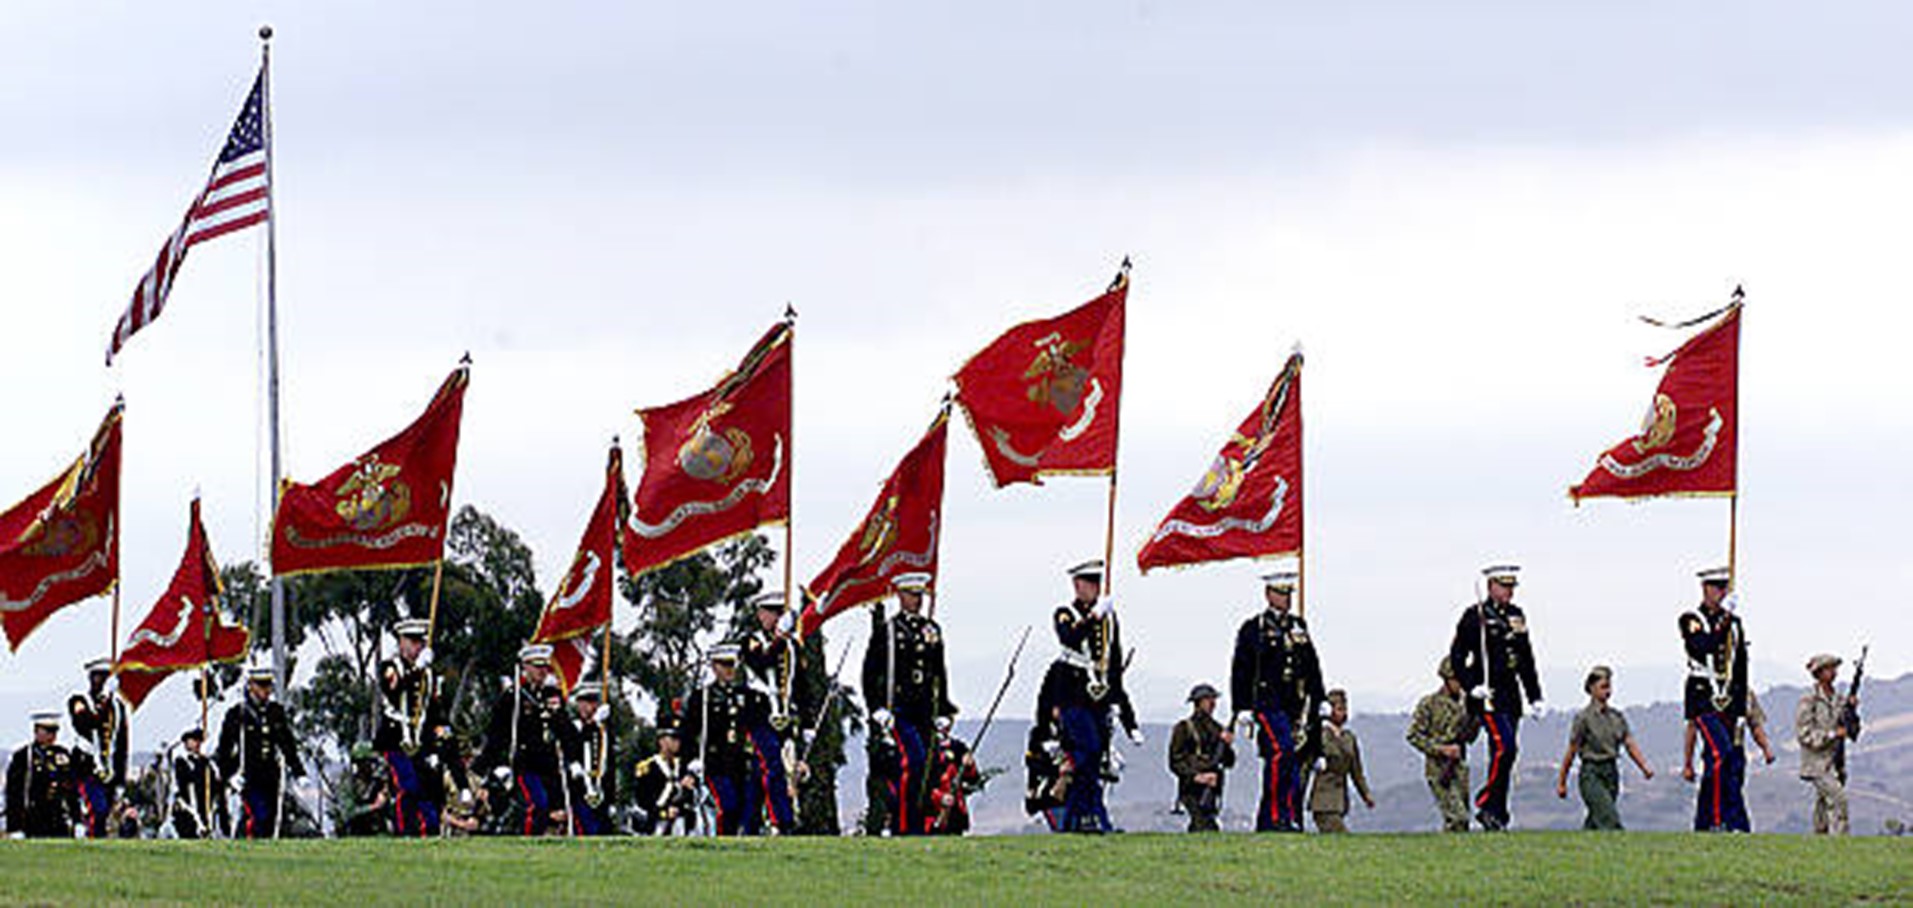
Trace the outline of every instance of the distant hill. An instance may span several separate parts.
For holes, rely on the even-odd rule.
[[[1890,817],[1913,825],[1913,673],[1894,680],[1869,681],[1863,695],[1866,732],[1850,752],[1852,829],[1857,834],[1879,834]],[[1438,828],[1438,818],[1422,777],[1422,757],[1404,743],[1407,713],[1357,715],[1350,723],[1361,743],[1367,775],[1378,806],[1371,812],[1357,806],[1349,824],[1358,831],[1424,831]],[[1683,723],[1679,704],[1662,703],[1625,710],[1631,725],[1657,775],[1649,782],[1624,760],[1621,814],[1629,829],[1672,831],[1690,829],[1696,788],[1678,775]],[[1800,833],[1811,829],[1811,791],[1796,775],[1798,756],[1791,719],[1804,688],[1783,685],[1760,693],[1777,759],[1772,766],[1751,765],[1746,792],[1756,831]],[[1571,777],[1567,801],[1556,799],[1552,787],[1573,713],[1558,703],[1543,721],[1524,721],[1512,809],[1517,829],[1577,829],[1584,815]],[[1166,768],[1167,725],[1147,725],[1145,749],[1119,744],[1129,769],[1109,795],[1113,818],[1124,829],[1169,831],[1183,828],[1186,819],[1170,814],[1175,781]],[[982,834],[1011,834],[1040,831],[1022,811],[1022,745],[1030,725],[1026,719],[999,720],[984,743],[981,764],[1006,769],[973,804],[975,830]],[[1248,829],[1255,804],[1260,765],[1246,751],[1227,781],[1224,828]],[[842,813],[847,825],[863,810],[864,752],[854,746],[852,763],[839,778]],[[1479,744],[1469,758],[1477,786],[1485,757]],[[960,734],[974,735],[974,725],[959,723]]]

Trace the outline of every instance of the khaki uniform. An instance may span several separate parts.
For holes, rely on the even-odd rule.
[[[1212,716],[1196,713],[1177,723],[1173,730],[1169,747],[1169,765],[1178,782],[1178,802],[1190,817],[1188,831],[1193,832],[1218,831],[1223,789],[1222,783],[1228,769],[1234,765],[1235,755],[1232,746],[1221,739],[1225,729]],[[1216,786],[1201,786],[1193,778],[1201,773],[1216,773]]]
[[[1590,830],[1619,830],[1623,828],[1618,811],[1619,781],[1618,760],[1631,731],[1621,710],[1591,702],[1575,716],[1570,729],[1570,742],[1577,747],[1580,760],[1579,790],[1587,810],[1583,828]]]
[[[1835,754],[1845,743],[1838,733],[1842,709],[1839,695],[1823,693],[1817,686],[1801,698],[1795,717],[1796,734],[1800,749],[1800,777],[1813,785],[1815,792],[1813,823],[1815,833],[1845,835],[1849,832],[1847,797],[1844,784],[1835,768]]]
[[[1451,696],[1443,689],[1422,697],[1417,706],[1405,738],[1409,744],[1425,755],[1425,776],[1444,821],[1444,828],[1454,833],[1469,830],[1470,810],[1468,801],[1469,775],[1465,761],[1469,714],[1461,696]],[[1450,760],[1439,754],[1439,747],[1452,743],[1462,748],[1460,759]]]
[[[1323,725],[1320,743],[1323,767],[1315,776],[1309,799],[1309,807],[1319,831],[1325,833],[1342,833],[1348,831],[1344,819],[1350,808],[1347,787],[1351,781],[1363,800],[1372,800],[1363,769],[1358,741],[1354,732],[1345,728],[1337,729],[1331,722]]]

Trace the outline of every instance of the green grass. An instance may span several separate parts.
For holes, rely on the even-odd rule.
[[[1500,836],[1372,835],[1335,838],[1247,836],[998,837],[961,840],[541,840],[230,842],[0,842],[0,903],[318,904],[611,905],[640,904],[1060,904],[1064,905],[1258,903],[1274,900],[1365,904],[1810,903],[1913,903],[1913,840],[1659,834],[1520,833]]]

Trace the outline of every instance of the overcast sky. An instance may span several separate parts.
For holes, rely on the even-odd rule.
[[[1760,684],[1802,680],[1805,656],[1873,641],[1878,672],[1913,669],[1907,528],[1913,387],[1906,374],[1905,212],[1913,209],[1913,68],[1902,48],[1913,14],[1904,4],[1668,3],[1083,3],[558,4],[406,3],[9,4],[0,8],[0,265],[1,499],[18,500],[74,457],[117,391],[127,394],[123,626],[133,627],[174,570],[195,485],[222,562],[253,557],[263,533],[259,315],[264,233],[252,230],[193,250],[164,314],[109,371],[100,362],[114,319],[204,176],[257,67],[256,26],[273,22],[280,307],[289,474],[313,480],[412,419],[463,351],[475,357],[456,494],[523,533],[547,585],[571,555],[612,434],[636,435],[631,410],[695,392],[733,362],[790,301],[797,307],[796,558],[800,579],[819,570],[929,418],[960,361],[1015,321],[1059,312],[1097,293],[1124,255],[1134,256],[1115,588],[1138,659],[1133,685],[1146,716],[1170,718],[1195,680],[1223,681],[1233,628],[1260,603],[1255,564],[1135,576],[1134,549],[1259,396],[1295,341],[1307,348],[1309,611],[1332,684],[1350,688],[1358,711],[1400,708],[1422,692],[1483,561],[1508,557],[1529,566],[1523,593],[1555,706],[1573,706],[1587,665],[1611,662],[1626,703],[1679,695],[1677,613],[1696,599],[1693,571],[1726,560],[1725,502],[1568,503],[1564,489],[1637,424],[1657,377],[1640,362],[1680,341],[1633,318],[1699,314],[1744,281],[1741,576]],[[992,492],[973,441],[962,431],[950,453],[942,606],[959,702],[980,714],[1020,626],[1040,625],[1007,709],[1026,713],[1053,643],[1041,625],[1068,591],[1062,568],[1101,553],[1105,485],[1086,479]],[[27,707],[59,698],[107,643],[104,601],[63,612],[0,667],[0,741]],[[136,742],[172,736],[189,719],[187,684],[170,682],[141,714]]]

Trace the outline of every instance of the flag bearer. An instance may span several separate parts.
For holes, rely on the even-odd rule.
[[[101,657],[87,663],[88,691],[71,695],[68,701],[69,720],[79,741],[75,751],[80,763],[90,765],[90,771],[78,774],[79,793],[83,819],[88,838],[103,838],[110,835],[113,807],[125,782],[127,769],[128,710],[116,694],[117,686],[112,674],[113,664],[111,658]]]
[[[1730,571],[1723,567],[1699,572],[1702,599],[1698,608],[1680,615],[1679,623],[1689,670],[1684,692],[1684,714],[1702,745],[1702,769],[1694,823],[1696,831],[1752,831],[1743,796],[1745,761],[1740,725],[1748,716],[1748,649],[1741,621],[1732,608]],[[1692,780],[1691,742],[1683,752],[1683,777]]]

